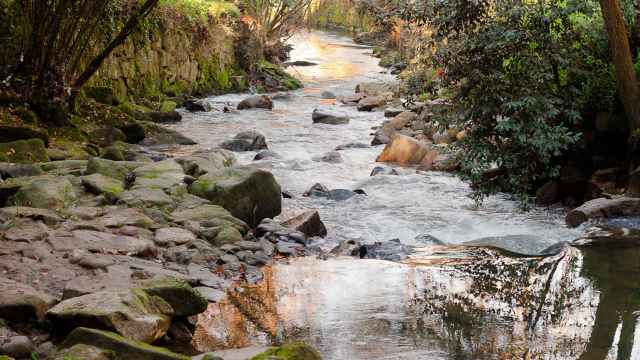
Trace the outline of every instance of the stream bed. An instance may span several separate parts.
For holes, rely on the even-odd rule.
[[[358,112],[354,107],[342,106],[321,94],[327,90],[337,96],[352,94],[357,83],[369,81],[390,81],[394,78],[379,67],[369,48],[354,44],[350,38],[337,34],[313,31],[292,37],[292,60],[310,61],[319,65],[289,68],[292,73],[303,81],[306,88],[274,97],[274,111],[254,110],[231,112],[184,113],[184,121],[172,127],[199,142],[198,148],[213,148],[241,131],[255,130],[265,135],[270,149],[279,157],[253,162],[256,152],[238,153],[239,162],[271,170],[283,188],[294,196],[284,200],[282,220],[308,209],[317,209],[330,234],[313,245],[328,251],[347,239],[369,244],[396,239],[417,249],[407,260],[394,262],[343,257],[324,259],[307,256],[266,267],[264,282],[239,288],[200,317],[195,341],[202,351],[301,340],[316,346],[327,359],[640,359],[640,332],[635,332],[640,301],[640,249],[601,250],[568,248],[554,256],[539,257],[541,251],[555,244],[580,237],[584,229],[568,229],[564,224],[564,208],[536,208],[524,213],[506,196],[489,197],[479,208],[469,196],[469,186],[451,174],[398,168],[399,175],[369,176],[383,146],[342,149],[342,163],[316,162],[316,158],[346,143],[370,144],[372,128],[385,121],[382,112]],[[318,182],[332,189],[363,189],[366,194],[343,201],[302,197],[302,193]],[[349,124],[336,126],[311,123],[311,113],[317,106],[338,108],[352,119]],[[232,94],[207,99],[215,109],[234,106],[248,95]],[[498,248],[460,246],[468,241],[479,241]]]

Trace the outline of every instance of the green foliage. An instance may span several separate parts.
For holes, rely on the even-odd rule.
[[[426,71],[425,87],[415,86],[414,92],[434,92],[433,81],[436,77],[440,85],[451,89],[456,112],[439,118],[441,125],[452,123],[467,130],[468,135],[461,145],[463,151],[462,176],[475,184],[475,198],[479,201],[486,195],[502,191],[512,192],[525,206],[534,192],[544,181],[559,177],[560,161],[564,153],[580,145],[583,113],[599,111],[611,112],[616,105],[615,81],[602,34],[602,23],[596,3],[568,0],[556,2],[479,1],[455,0],[446,2],[422,2],[423,21],[434,29],[431,39],[434,51],[427,59],[431,69],[437,69],[435,74]],[[488,177],[487,173],[496,168],[500,176]]]

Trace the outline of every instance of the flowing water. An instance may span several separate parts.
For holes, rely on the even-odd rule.
[[[402,243],[420,248],[411,258],[401,263],[347,258],[320,259],[309,257],[276,264],[265,271],[265,282],[236,290],[201,318],[197,336],[201,350],[261,343],[302,340],[315,345],[326,359],[617,359],[640,358],[639,341],[634,341],[639,297],[638,280],[640,253],[630,249],[598,253],[570,248],[555,256],[543,258],[535,254],[556,243],[577,238],[583,231],[565,228],[562,209],[536,209],[521,213],[515,203],[502,196],[491,197],[479,208],[469,197],[470,187],[451,174],[399,169],[400,175],[369,176],[382,146],[341,150],[343,162],[336,164],[313,160],[340,145],[351,143],[370,144],[372,128],[384,120],[382,112],[364,113],[322,97],[323,90],[339,96],[352,94],[357,83],[368,81],[391,81],[393,77],[381,71],[369,48],[356,45],[348,37],[322,32],[300,33],[292,39],[292,59],[315,62],[317,66],[290,68],[291,73],[303,80],[305,89],[275,96],[273,111],[257,110],[187,114],[175,128],[196,140],[199,147],[212,148],[244,130],[257,130],[266,136],[270,148],[279,158],[253,162],[254,153],[239,153],[239,162],[270,169],[284,188],[295,196],[284,200],[283,219],[307,209],[318,209],[330,235],[316,245],[328,250],[346,239],[369,243],[399,239]],[[313,183],[321,183],[332,189],[362,189],[367,193],[342,202],[301,196]],[[312,124],[311,113],[316,106],[337,108],[351,117],[350,124],[337,126]],[[215,108],[234,107],[247,94],[231,94],[207,99]],[[510,256],[497,249],[458,246],[464,242],[479,240],[526,256]],[[449,246],[435,246],[426,240],[435,238]]]

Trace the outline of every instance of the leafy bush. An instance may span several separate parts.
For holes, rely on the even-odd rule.
[[[615,105],[615,83],[611,66],[607,60],[606,43],[602,35],[602,23],[596,3],[570,0],[556,2],[477,1],[454,0],[445,2],[435,1],[422,2],[423,21],[434,30],[429,40],[432,44],[433,53],[428,57],[432,69],[442,69],[442,85],[454,90],[453,99],[457,115],[439,118],[442,124],[454,123],[458,127],[467,129],[468,136],[460,145],[465,155],[462,166],[462,176],[475,184],[475,198],[480,201],[484,196],[500,191],[512,192],[525,205],[538,187],[547,180],[559,177],[562,156],[567,151],[581,145],[582,115],[587,111],[611,111]]]

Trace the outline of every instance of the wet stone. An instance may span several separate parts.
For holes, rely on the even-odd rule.
[[[254,251],[258,251],[262,249],[262,248],[261,244],[257,242],[247,241],[241,241],[235,244],[235,245],[239,247],[240,249],[245,250]]]

